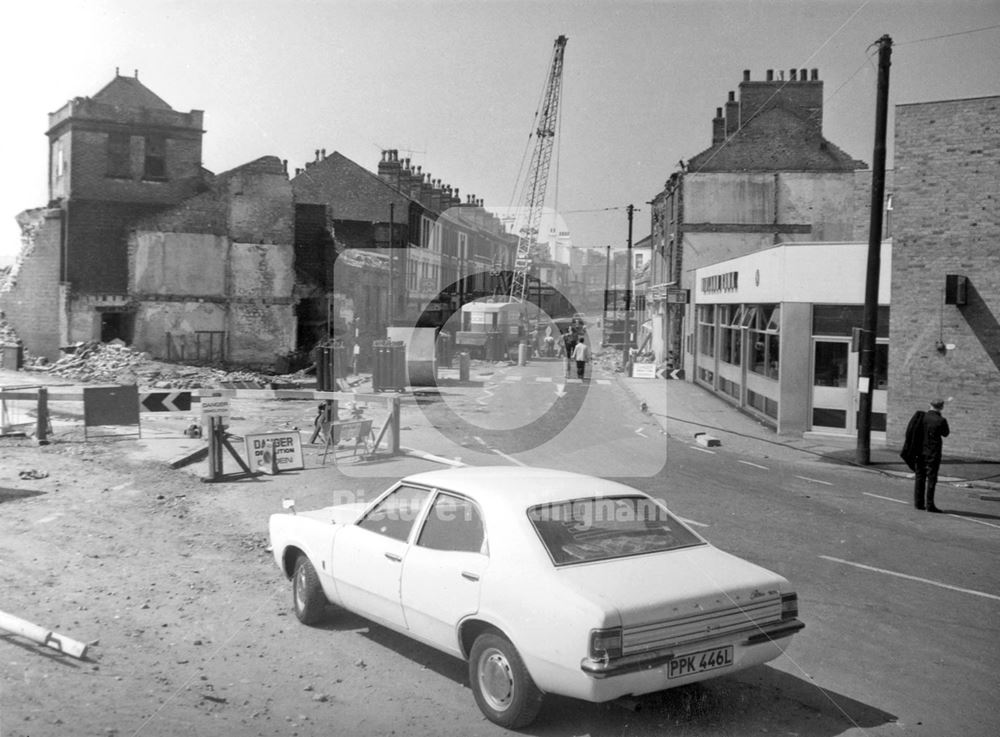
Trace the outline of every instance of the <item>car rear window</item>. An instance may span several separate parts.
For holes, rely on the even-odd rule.
[[[555,564],[560,565],[597,561],[670,550],[703,544],[702,540],[685,527],[662,506],[649,497],[635,496],[588,498],[552,504],[539,505],[528,510],[528,517]]]

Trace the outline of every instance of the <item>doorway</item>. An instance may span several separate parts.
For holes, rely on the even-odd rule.
[[[847,435],[856,435],[858,427],[859,386],[859,353],[851,349],[850,338],[815,338],[813,342],[811,431]],[[876,343],[873,372],[871,430],[883,437],[886,428],[888,341],[883,340]]]

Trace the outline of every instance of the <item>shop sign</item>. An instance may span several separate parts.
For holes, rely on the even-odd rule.
[[[732,292],[738,290],[738,280],[739,272],[734,271],[703,277],[701,283],[702,292],[708,294],[722,292]]]

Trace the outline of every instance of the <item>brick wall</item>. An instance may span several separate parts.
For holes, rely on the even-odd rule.
[[[53,360],[59,359],[61,342],[60,323],[61,296],[59,278],[62,211],[55,209],[36,209],[23,212],[17,217],[22,230],[22,250],[8,280],[0,289],[0,309],[17,332],[29,354]]]
[[[953,431],[944,452],[961,456],[1000,459],[1000,217],[1000,96],[896,106],[893,236],[893,255],[888,442],[900,445],[909,415],[935,397],[950,399],[945,411]],[[944,305],[945,274],[960,274],[970,278],[967,306]],[[948,346],[942,353],[936,346],[939,340]]]

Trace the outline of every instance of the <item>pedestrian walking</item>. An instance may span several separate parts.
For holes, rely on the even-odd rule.
[[[572,352],[572,358],[576,363],[577,371],[577,375],[580,380],[584,380],[586,366],[589,356],[589,348],[586,344],[582,335],[578,341]]]
[[[352,374],[357,376],[358,370],[358,366],[360,354],[360,346],[358,342],[355,342],[353,347],[352,354]]]
[[[923,413],[921,418],[916,414],[911,419],[907,432],[907,442],[910,446],[910,452],[914,460],[914,501],[916,509],[937,513],[941,511],[935,504],[935,491],[940,464],[942,459],[943,439],[951,433],[947,420],[941,414],[944,404],[944,400],[936,399],[930,403],[930,409]],[[917,451],[913,451],[913,444],[919,444]]]

